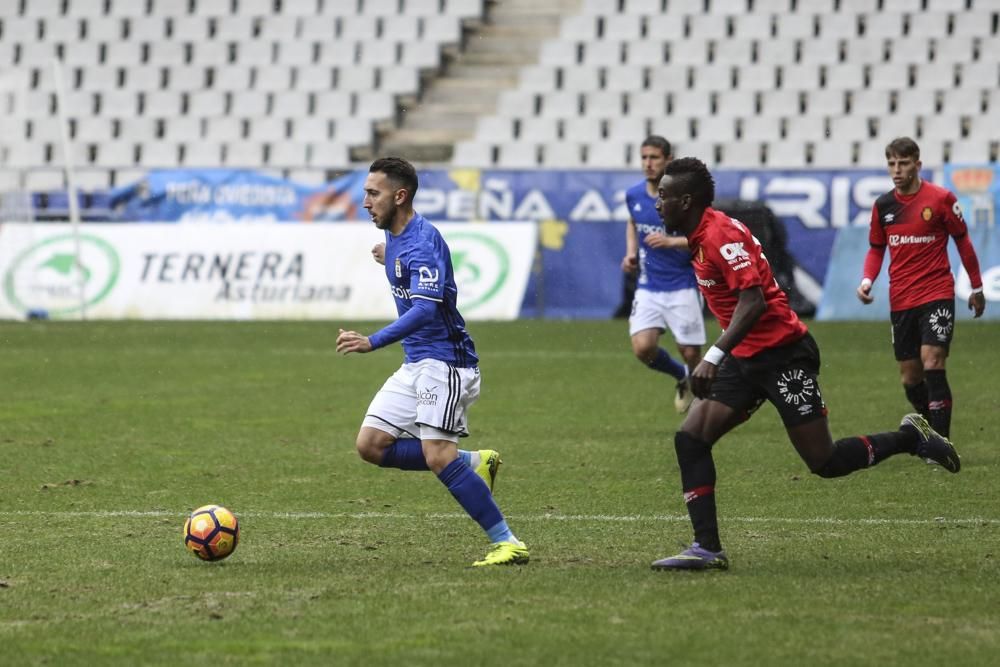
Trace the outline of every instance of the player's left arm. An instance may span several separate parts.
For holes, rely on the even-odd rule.
[[[660,249],[681,249],[685,250],[689,249],[688,239],[682,235],[673,236],[657,231],[648,233],[644,238],[645,243],[653,248]]]
[[[691,388],[694,395],[699,398],[707,398],[719,366],[726,355],[743,340],[766,310],[767,306],[762,287],[752,286],[739,291],[737,301],[730,324],[698,364],[691,376]]]
[[[968,301],[968,308],[973,311],[975,319],[981,317],[985,309],[985,298],[982,279],[977,255],[969,237],[967,226],[962,215],[960,206],[953,193],[948,193],[945,203],[945,213],[944,217],[946,229],[954,240],[963,266],[968,274],[972,288]]]

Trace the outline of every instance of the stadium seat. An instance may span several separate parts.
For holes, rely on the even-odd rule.
[[[567,118],[562,121],[562,137],[569,140],[580,140],[585,138],[589,140],[603,139],[606,135],[604,119],[594,117],[582,116],[580,117]]]
[[[957,69],[955,64],[948,62],[920,64],[913,67],[912,74],[914,81],[914,87],[925,91],[932,90],[946,90],[954,88],[957,83]]]
[[[157,120],[153,116],[146,115],[139,117],[120,118],[116,120],[117,126],[117,140],[137,144],[154,140],[159,132]]]
[[[296,140],[312,139],[322,141],[330,138],[329,120],[321,118],[311,117],[288,119],[271,116],[249,118],[246,122],[246,136],[251,139],[262,142],[279,142],[289,137],[289,126],[293,127],[291,139]],[[208,136],[214,136],[210,131]]]
[[[147,168],[162,168],[177,167],[179,164],[179,158],[180,148],[178,144],[172,142],[162,141],[155,141],[143,144],[140,151],[140,159],[139,164]]]
[[[552,141],[543,144],[541,148],[542,166],[557,168],[575,168],[582,165],[582,146],[579,142],[573,141]]]
[[[801,168],[807,165],[805,142],[790,139],[767,144],[765,148],[766,166],[773,168]]]
[[[556,118],[548,117],[528,117],[522,119],[519,124],[518,137],[518,141],[539,144],[558,136],[558,122]]]
[[[493,154],[494,150],[493,145],[473,140],[471,141],[460,141],[455,146],[451,161],[453,165],[461,167],[483,168],[493,166]]]
[[[783,124],[782,119],[777,117],[757,116],[744,117],[740,123],[740,141],[763,142],[770,142],[779,140],[783,137],[783,132],[782,128]]]
[[[727,39],[725,40],[717,40],[710,43],[711,62],[718,64],[741,65],[753,62],[756,41],[751,39]],[[679,43],[675,43],[675,49],[679,49]]]
[[[219,116],[212,118],[206,118],[204,122],[205,134],[206,136],[218,141],[231,142],[236,142],[244,138],[245,134],[244,121],[238,117],[230,116]],[[250,137],[250,139],[257,139],[257,137]]]
[[[952,90],[946,91],[941,95],[941,103],[940,114],[956,116],[960,115],[977,116],[987,112],[985,90],[977,88],[960,87]]]
[[[937,94],[933,91],[913,89],[901,90],[895,93],[893,107],[894,113],[914,115],[929,115],[937,113]]]
[[[585,147],[586,165],[593,167],[612,168],[624,168],[630,166],[627,152],[626,144],[620,142],[607,140],[608,141],[592,141],[587,143]]]
[[[339,82],[342,69],[328,65],[306,65],[292,68],[294,82],[292,88],[300,91],[315,92],[326,91],[335,87],[334,81],[338,81],[336,87],[341,88],[346,87]],[[373,85],[375,70],[361,67],[348,67],[343,69],[352,73],[356,70],[372,76]],[[349,83],[353,80],[349,73],[345,80]]]
[[[166,114],[162,119],[162,136],[165,140],[179,143],[196,141],[202,137],[202,119],[188,116],[177,116],[174,114]],[[151,113],[147,110],[147,114]]]
[[[217,167],[222,164],[222,144],[215,141],[202,140],[202,141],[184,143],[181,148],[181,164],[186,167],[206,168]]]
[[[990,142],[980,139],[959,139],[949,142],[947,157],[948,163],[964,164],[980,164],[988,162],[992,160]]]
[[[609,143],[625,143],[635,141],[642,141],[650,132],[647,118],[634,116],[625,117],[617,116],[609,116],[606,121],[606,138]],[[595,141],[596,137],[590,140]]]
[[[837,116],[847,112],[847,97],[850,91],[836,90],[815,90],[809,93],[805,93],[802,97],[805,107],[805,113],[818,116],[823,115]]]
[[[817,141],[812,143],[810,165],[814,167],[829,168],[842,168],[851,167],[854,163],[854,149],[855,143],[844,139],[834,138],[833,139]]]
[[[498,153],[497,166],[507,168],[532,168],[539,165],[538,152],[537,144],[529,143],[515,142],[498,146]]]
[[[486,116],[478,118],[475,134],[475,138],[483,143],[497,144],[501,143],[510,142],[515,140],[515,124],[512,118],[500,116]]]
[[[608,91],[626,92],[630,91],[643,89],[646,87],[644,70],[633,66],[617,65],[603,68],[602,75],[602,88]]]
[[[848,91],[849,108],[849,112],[853,114],[861,114],[869,116],[887,114],[890,112],[890,94],[888,90],[862,89],[863,90]]]
[[[235,142],[228,142],[224,144],[224,158],[223,165],[236,168],[255,168],[265,164],[263,146],[256,142],[244,140]],[[298,165],[304,165],[304,162]]]
[[[115,168],[120,167],[126,167],[135,164],[136,158],[136,149],[134,144],[126,142],[115,142],[102,140],[97,146],[97,150],[94,164],[98,166]]]
[[[828,126],[829,138],[834,141],[861,141],[868,140],[873,134],[873,124],[869,118],[865,116],[852,114],[839,116],[831,115],[828,119]]]
[[[745,141],[732,142],[724,144],[721,149],[720,164],[725,167],[730,168],[753,168],[760,167],[762,163],[762,143],[758,141],[749,140]]]

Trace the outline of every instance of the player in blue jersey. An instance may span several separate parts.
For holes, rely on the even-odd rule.
[[[650,368],[670,375],[676,379],[675,407],[680,414],[686,412],[694,398],[688,383],[688,376],[701,360],[701,347],[706,341],[702,307],[686,238],[682,235],[667,233],[655,207],[658,186],[667,165],[672,159],[670,142],[661,136],[653,135],[646,138],[641,145],[641,158],[645,180],[626,191],[626,201],[630,216],[626,237],[627,252],[622,262],[623,272],[638,272],[638,279],[629,322],[629,331],[633,351],[636,357]],[[658,342],[667,328],[671,330],[683,363],[677,362]]]
[[[373,161],[364,185],[364,207],[377,227],[385,231],[385,242],[372,249],[376,260],[382,260],[399,316],[396,321],[369,336],[341,329],[336,344],[337,353],[367,353],[402,340],[405,361],[376,394],[369,407],[356,440],[357,451],[364,460],[384,467],[433,471],[470,516],[479,523],[493,544],[488,554],[473,566],[521,564],[529,562],[529,550],[510,530],[491,494],[500,454],[491,450],[472,452],[457,449],[458,438],[468,435],[467,411],[479,396],[480,374],[475,347],[456,305],[457,291],[449,247],[437,229],[413,209],[413,198],[418,186],[416,171],[408,161],[389,157]]]

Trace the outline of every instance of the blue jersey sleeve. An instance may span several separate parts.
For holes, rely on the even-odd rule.
[[[399,318],[389,325],[368,337],[373,350],[381,348],[403,339],[412,334],[433,320],[437,305],[431,301],[426,299],[413,300],[413,306]]]
[[[407,265],[410,272],[410,292],[415,301],[426,299],[439,302],[444,300],[445,284],[447,273],[447,259],[440,247],[424,247],[414,252],[408,260]]]

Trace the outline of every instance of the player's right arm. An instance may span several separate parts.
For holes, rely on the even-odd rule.
[[[745,288],[739,291],[735,308],[729,325],[699,363],[690,377],[692,393],[699,398],[705,398],[709,395],[712,382],[716,376],[718,367],[725,356],[743,340],[766,310],[767,305],[763,290],[759,285]]]
[[[885,234],[880,222],[877,207],[873,205],[869,235],[870,247],[865,257],[862,279],[856,291],[856,295],[863,304],[871,304],[874,300],[871,291],[872,286],[880,271],[886,248],[886,241]]]
[[[634,273],[638,267],[638,237],[634,221],[630,218],[627,223],[626,228],[626,253],[622,261],[621,266],[624,273]]]

